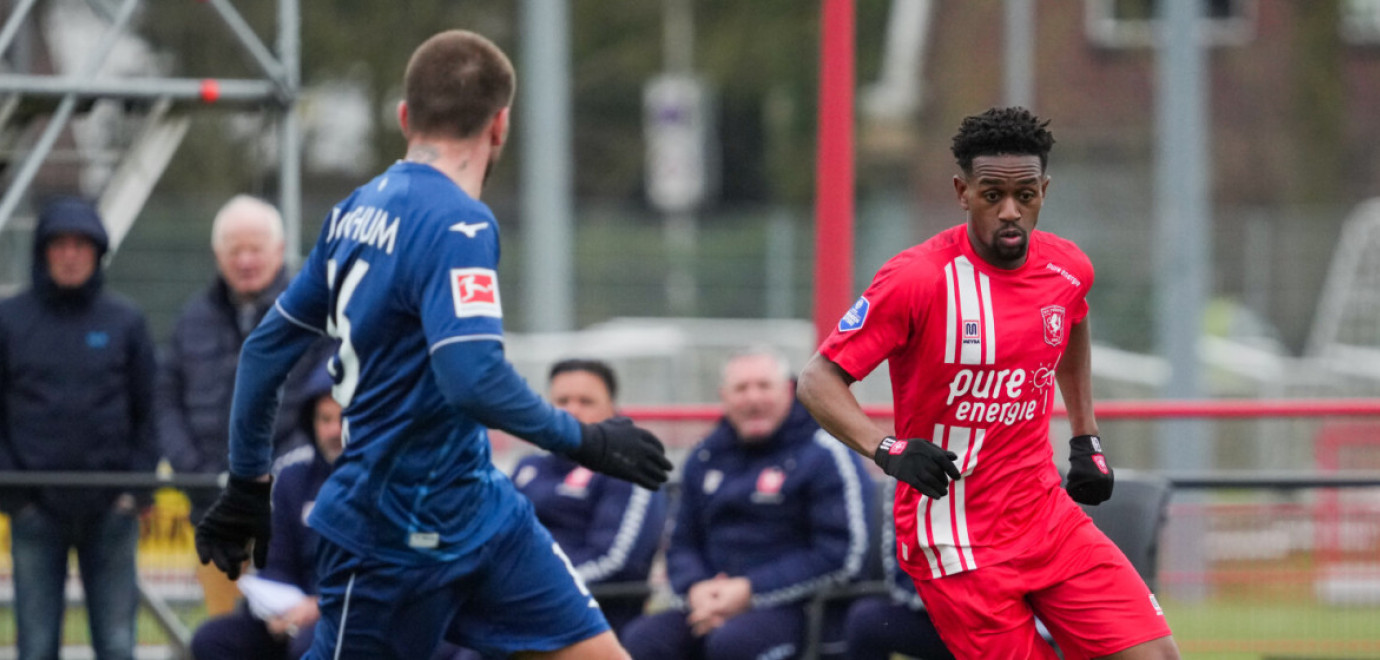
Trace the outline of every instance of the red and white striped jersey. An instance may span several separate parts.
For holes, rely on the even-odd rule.
[[[952,483],[948,497],[935,501],[902,483],[897,490],[894,509],[899,559],[911,575],[922,579],[935,578],[1002,561],[1042,537],[1054,507],[1074,506],[1060,488],[1049,437],[1056,368],[1068,340],[1068,328],[1085,319],[1093,271],[1090,261],[1074,243],[1039,230],[1031,234],[1026,264],[1012,271],[993,267],[974,254],[963,224],[945,231],[889,260],[820,348],[822,354],[859,380],[889,359],[898,438],[930,440],[957,454],[962,478]]]

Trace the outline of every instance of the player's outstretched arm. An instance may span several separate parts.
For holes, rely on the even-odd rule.
[[[872,458],[886,434],[878,428],[865,413],[849,387],[856,380],[842,368],[817,352],[807,363],[799,375],[797,386],[797,397],[820,425],[833,436],[863,456]]]
[[[665,482],[672,467],[660,442],[649,432],[634,425],[624,417],[584,426],[567,413],[554,407],[533,391],[505,359],[501,343],[495,340],[449,342],[432,352],[431,365],[439,387],[448,402],[486,426],[511,433],[550,451],[563,453],[589,468],[654,490]]]
[[[1110,498],[1114,484],[1114,473],[1103,453],[1093,406],[1091,390],[1091,342],[1088,321],[1085,319],[1069,328],[1069,341],[1056,372],[1056,378],[1068,412],[1068,417],[1074,436],[1070,441],[1070,465],[1066,488],[1072,498],[1081,504],[1096,505]]]
[[[232,580],[238,578],[242,564],[252,556],[256,567],[262,568],[266,563],[272,528],[271,515],[271,480],[268,475],[271,466],[272,436],[279,399],[278,392],[290,369],[318,336],[318,332],[291,322],[274,307],[246,340],[241,352],[231,410],[230,447],[230,476],[226,487],[197,526],[194,540],[200,561],[204,564],[212,562]]]
[[[865,413],[849,388],[854,379],[842,368],[817,352],[802,370],[797,387],[797,396],[824,429],[856,451],[872,459],[886,474],[906,483],[933,499],[943,498],[947,493],[949,479],[960,479],[960,472],[954,463],[958,456],[923,439],[899,440],[878,430]]]
[[[280,396],[279,392],[291,368],[322,333],[292,322],[274,306],[246,340],[241,350],[231,408],[229,460],[231,474],[248,479],[269,474],[272,464],[272,440]]]

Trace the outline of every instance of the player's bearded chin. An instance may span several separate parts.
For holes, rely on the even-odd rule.
[[[993,246],[995,254],[1000,258],[1006,260],[1019,259],[1025,255],[1028,247],[1028,235],[1020,229],[1001,229],[994,235]],[[1011,237],[1019,234],[1019,240],[1013,244],[1003,240],[1003,237]]]

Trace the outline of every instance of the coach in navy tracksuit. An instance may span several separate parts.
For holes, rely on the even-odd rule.
[[[538,520],[548,529],[586,585],[646,581],[664,532],[668,506],[665,493],[649,491],[622,480],[595,473],[560,454],[539,454],[523,458],[515,468],[513,480],[520,491],[532,501]],[[595,423],[615,416],[616,378],[610,366],[600,360],[570,359],[553,364],[549,378],[550,401],[584,423]],[[599,598],[598,603],[614,632],[643,612],[644,595]]]
[[[768,350],[738,354],[725,365],[720,393],[725,409],[724,421],[691,453],[684,467],[682,493],[667,554],[667,571],[679,608],[635,620],[623,629],[622,641],[636,660],[670,660],[679,658],[784,660],[801,654],[806,626],[805,602],[821,588],[854,579],[862,568],[868,548],[873,489],[860,459],[827,435],[794,399],[786,361]]]
[[[334,460],[342,451],[340,406],[330,396],[331,379],[324,369],[319,369],[308,382],[307,397],[300,415],[301,430],[316,441],[284,454],[274,466],[277,473],[272,492],[272,531],[267,562],[258,577],[296,586],[309,596],[290,611],[267,621],[255,617],[243,604],[230,613],[207,621],[196,631],[191,644],[193,656],[198,660],[255,658],[267,660],[300,658],[310,646],[319,612],[316,603],[317,584],[315,568],[315,557],[318,535],[304,523],[321,486],[330,474]]]

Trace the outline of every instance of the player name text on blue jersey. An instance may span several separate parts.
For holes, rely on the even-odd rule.
[[[342,217],[339,207],[333,208],[328,237],[328,242],[348,238],[356,242],[368,245],[384,251],[388,255],[392,254],[395,246],[400,218],[390,217],[387,211],[370,206],[358,206]]]

